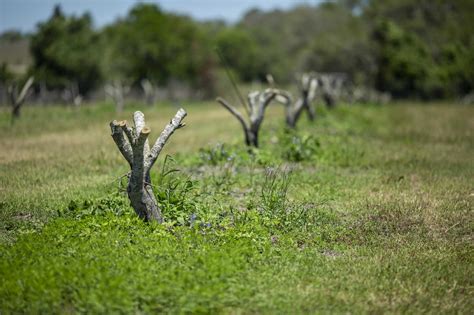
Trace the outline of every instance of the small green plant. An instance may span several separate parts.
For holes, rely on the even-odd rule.
[[[277,167],[279,168],[266,168],[265,173],[264,181],[261,188],[260,198],[261,198],[260,210],[264,218],[272,220],[280,218],[287,210],[288,202],[287,198],[288,190],[290,184],[291,172]]]
[[[230,152],[225,145],[226,144],[218,143],[216,145],[203,148],[199,149],[199,154],[201,159],[205,164],[214,165],[214,166],[227,161],[234,160],[235,154]]]
[[[77,218],[81,218],[86,216],[95,215],[103,215],[109,213],[119,216],[125,213],[129,213],[131,209],[130,204],[126,197],[118,192],[117,193],[103,197],[99,198],[90,198],[82,200],[76,200],[74,199],[70,201],[67,207],[58,211],[58,216],[67,216]]]
[[[167,155],[164,160],[162,168],[157,182],[156,191],[156,197],[160,205],[163,209],[164,216],[166,220],[179,223],[181,225],[185,225],[191,215],[194,208],[193,203],[193,198],[189,198],[195,186],[195,185],[189,176],[183,175],[180,170],[173,167],[173,159],[171,156]]]
[[[314,136],[310,135],[304,135],[302,136],[291,130],[286,130],[280,137],[280,143],[282,150],[282,158],[288,161],[295,162],[308,161],[312,160],[320,147],[320,143]]]
[[[221,190],[223,189],[227,190],[235,181],[233,179],[233,173],[235,172],[234,161],[235,160],[230,160],[230,161],[222,165],[217,171],[218,172],[212,172],[211,175],[212,182],[214,186],[217,190]]]

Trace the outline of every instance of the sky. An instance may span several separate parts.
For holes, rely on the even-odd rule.
[[[198,20],[223,19],[231,23],[235,22],[248,10],[252,8],[258,8],[262,10],[269,10],[277,8],[282,9],[287,9],[299,4],[315,4],[320,2],[320,0],[164,0],[148,1],[126,0],[0,0],[0,32],[7,30],[15,29],[24,32],[29,32],[34,31],[37,23],[45,20],[50,16],[55,4],[60,4],[63,10],[67,14],[74,14],[79,15],[87,11],[91,12],[96,27],[101,27],[112,22],[118,18],[126,15],[129,9],[139,2],[151,2],[159,4],[161,8],[166,11],[175,12],[191,16]]]

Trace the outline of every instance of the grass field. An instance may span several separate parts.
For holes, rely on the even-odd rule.
[[[319,108],[317,122],[301,121],[297,133],[283,132],[283,110],[277,107],[270,109],[262,130],[261,149],[250,154],[243,147],[243,135],[236,120],[214,102],[184,105],[188,112],[187,127],[177,131],[166,146],[152,174],[155,190],[166,220],[164,225],[146,224],[137,219],[121,189],[120,179],[127,171],[127,165],[112,141],[108,124],[111,119],[129,119],[138,106],[130,106],[125,113],[116,116],[111,105],[84,106],[78,109],[55,107],[25,108],[21,119],[11,126],[7,111],[0,113],[0,313],[232,313],[434,313],[472,314],[474,307],[474,180],[474,108],[445,104],[402,104],[390,106],[342,106],[331,112]],[[170,104],[158,104],[154,108],[142,106],[154,140],[177,109]]]

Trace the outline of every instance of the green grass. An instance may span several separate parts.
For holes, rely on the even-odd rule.
[[[108,122],[113,119],[130,119],[134,109],[144,110],[154,140],[176,109],[170,104],[160,104],[152,108],[133,105],[119,117],[107,103],[78,109],[55,107],[25,108],[22,118],[11,128],[8,112],[0,112],[0,302],[0,313],[272,313],[453,313],[470,314],[474,308],[473,202],[474,198],[474,108],[443,104],[402,104],[391,106],[342,106],[333,111],[318,110],[318,120],[314,123],[302,119],[296,133],[284,132],[282,107],[271,108],[262,130],[261,149],[249,154],[243,146],[243,135],[237,121],[215,103],[188,104],[187,127],[176,132],[166,147],[152,174],[156,194],[166,219],[164,226],[139,221],[120,190],[119,178],[127,172],[127,166],[111,139]]]

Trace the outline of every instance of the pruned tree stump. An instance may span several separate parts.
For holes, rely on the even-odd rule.
[[[347,75],[343,73],[318,73],[317,76],[319,84],[322,89],[322,98],[326,105],[329,109],[333,108],[337,105],[337,101],[341,98],[342,91],[344,85],[347,80]]]
[[[154,145],[150,149],[148,137],[151,130],[145,124],[145,118],[143,112],[137,111],[133,114],[134,123],[134,127],[128,126],[127,121],[118,121],[114,120],[110,124],[113,139],[122,155],[130,165],[131,171],[128,181],[127,192],[132,206],[138,216],[146,221],[155,221],[161,223],[163,222],[163,217],[154,194],[150,175],[150,171],[165,144],[174,131],[184,126],[182,122],[187,114],[184,109],[179,109],[175,116],[164,129]]]
[[[316,114],[312,102],[315,98],[317,89],[319,85],[316,76],[312,73],[306,73],[301,76],[298,84],[301,95],[294,103],[293,98],[291,94],[287,91],[277,90],[276,101],[283,104],[285,107],[285,120],[287,127],[294,129],[303,111],[306,111],[308,117],[312,122],[315,118]],[[274,83],[273,79],[267,79],[271,85]],[[270,75],[268,78],[272,78]]]
[[[245,142],[247,146],[258,148],[259,144],[258,137],[260,128],[264,118],[265,110],[269,104],[278,94],[278,90],[274,89],[268,89],[262,92],[255,91],[248,94],[247,103],[243,104],[248,117],[248,122],[244,117],[237,109],[222,98],[218,97],[216,101],[229,111],[240,123],[243,129],[245,138]]]

